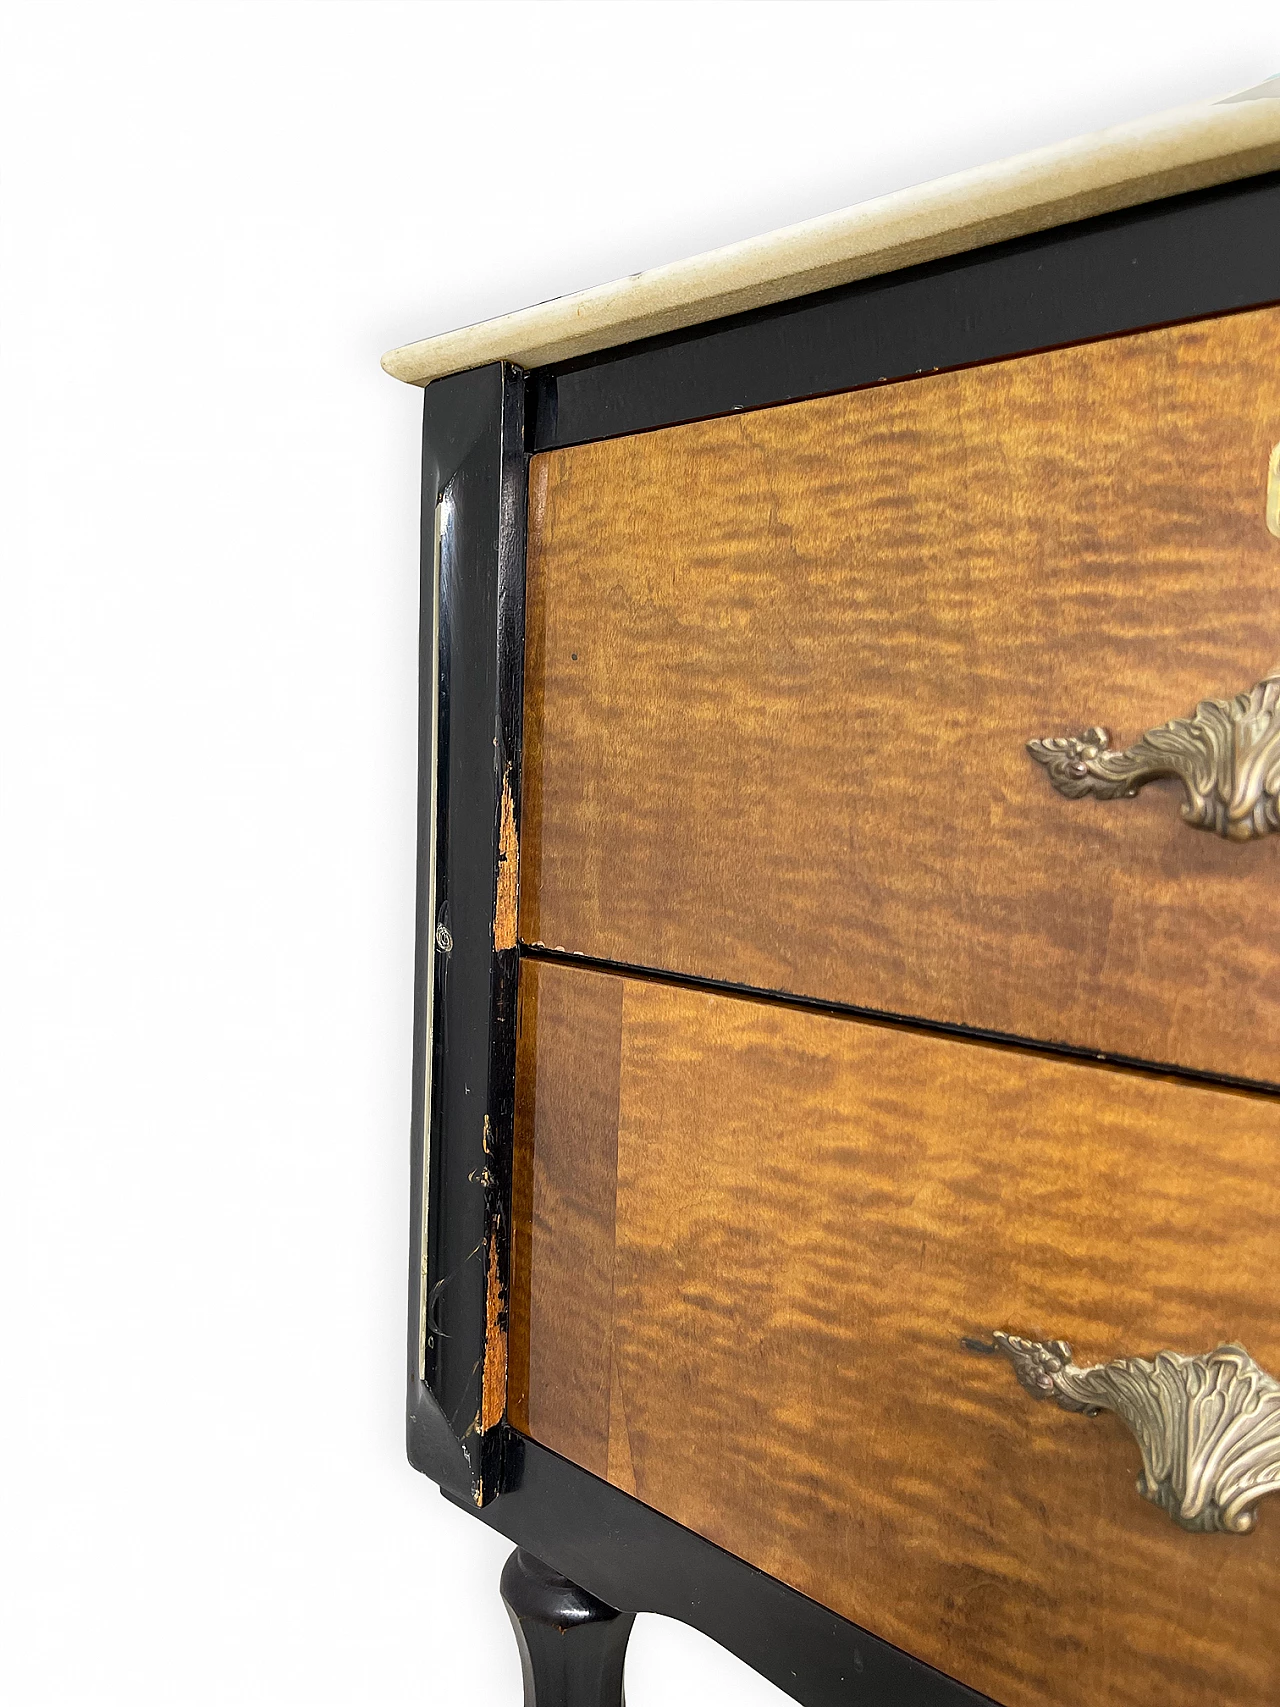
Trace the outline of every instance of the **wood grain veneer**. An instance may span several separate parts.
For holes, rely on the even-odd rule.
[[[531,465],[521,934],[525,940],[588,955],[1249,1078],[1280,1080],[1280,838],[1238,847],[1181,824],[1176,784],[1155,784],[1133,801],[1063,801],[1024,750],[1026,739],[1106,723],[1120,745],[1204,699],[1245,691],[1280,657],[1280,541],[1266,529],[1267,460],[1280,435],[1280,308],[1268,308],[921,379],[542,454]]]
[[[517,1076],[516,1124],[522,1134],[540,1133],[535,1164],[532,1142],[518,1143],[513,1178],[513,1232],[508,1404],[511,1415],[527,1417],[531,1393],[557,1392],[557,1450],[602,1477],[607,1471],[619,1077],[623,981],[584,971],[579,979],[541,979],[526,966],[522,971],[520,1064]],[[561,1389],[567,1346],[573,1371],[569,1389]],[[537,1073],[540,1058],[549,1064],[545,1075]]]
[[[1243,1093],[572,968],[524,963],[518,1132],[529,1220],[516,1252],[531,1309],[512,1401],[516,1426],[806,1594],[1012,1707],[1096,1702],[1119,1707],[1252,1707],[1280,1696],[1280,1626],[1273,1592],[1280,1560],[1280,1500],[1264,1501],[1252,1536],[1187,1535],[1134,1492],[1138,1450],[1118,1419],[1075,1417],[1028,1399],[1005,1364],[964,1353],[959,1338],[998,1328],[1070,1339],[1080,1362],[1241,1340],[1265,1367],[1280,1372],[1280,1102]]]

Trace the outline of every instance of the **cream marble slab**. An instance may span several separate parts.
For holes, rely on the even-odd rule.
[[[502,358],[528,368],[581,355],[1089,217],[1280,168],[1280,76],[1240,94],[1134,121],[875,199],[835,213],[392,350],[381,361],[389,375],[416,385]]]

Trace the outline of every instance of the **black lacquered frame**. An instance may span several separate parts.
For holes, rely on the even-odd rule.
[[[501,888],[515,889],[503,841],[503,819],[518,835],[526,470],[523,442],[523,375],[494,365],[439,382],[427,390],[424,416],[419,838],[414,1057],[408,1446],[410,1459],[446,1489],[483,1503],[503,1486],[505,1342],[518,958],[513,931],[494,930]]]
[[[484,1521],[613,1608],[662,1612],[702,1629],[808,1707],[955,1707],[984,1699],[514,1431],[504,1418],[518,949],[514,929],[514,859],[519,837],[525,516],[528,456],[536,451],[1280,301],[1280,173],[1221,188],[1183,196],[529,374],[499,363],[432,383],[424,395],[421,764],[413,1112],[408,1444],[410,1461]]]

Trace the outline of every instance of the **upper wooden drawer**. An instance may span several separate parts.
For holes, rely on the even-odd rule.
[[[1198,703],[1249,689],[1280,656],[1280,543],[1264,521],[1268,456],[1280,437],[1280,308],[1270,308],[541,455],[531,469],[521,930],[524,940],[594,956],[1260,1080],[1280,1081],[1280,836],[1238,845],[1185,826],[1173,782],[1109,803],[1061,798],[1025,750],[1028,739],[1108,724],[1120,746]]]

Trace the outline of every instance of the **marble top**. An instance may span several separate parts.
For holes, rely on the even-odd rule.
[[[1280,168],[1280,75],[1246,91],[1124,124],[884,196],[796,225],[394,349],[381,359],[391,376],[416,385],[500,359],[532,368],[966,251],[1088,217]]]

